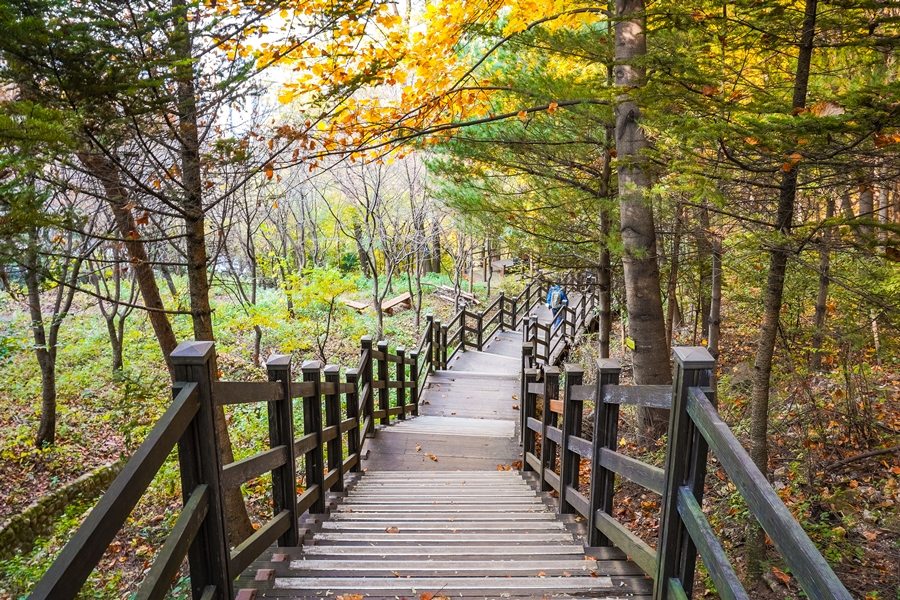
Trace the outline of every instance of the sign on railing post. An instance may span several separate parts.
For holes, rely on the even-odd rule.
[[[322,428],[321,362],[315,360],[305,361],[302,367],[303,381],[313,383],[313,393],[303,398],[304,434],[318,434],[321,438]],[[315,502],[309,509],[311,514],[325,514],[324,457],[324,452],[321,444],[317,443],[305,456],[305,470],[307,489],[318,486],[319,493]]]
[[[400,384],[396,391],[397,403],[401,410],[398,416],[400,420],[406,420],[406,389],[405,385],[406,379],[405,348],[401,346],[396,348],[396,352],[398,359],[396,366],[396,380]]]
[[[346,393],[346,408],[348,418],[353,420],[355,424],[355,430],[351,429],[348,433],[348,456],[353,456],[359,452],[361,444],[360,437],[362,433],[359,411],[359,375],[357,369],[350,369],[345,372],[346,383],[353,387],[353,391]],[[361,462],[358,458],[351,468],[351,472],[357,473],[362,472]]]
[[[266,365],[269,382],[281,382],[284,399],[267,402],[270,449],[284,445],[287,449],[287,458],[284,464],[272,470],[273,500],[273,514],[277,515],[286,510],[290,512],[289,528],[278,538],[278,545],[282,547],[298,546],[299,542],[296,483],[296,470],[294,448],[293,403],[291,391],[291,355],[273,355],[267,360]]]
[[[336,427],[337,431],[335,437],[327,442],[327,456],[328,474],[331,475],[335,471],[341,472],[343,459],[342,434],[340,430],[341,424],[340,366],[336,365],[326,365],[324,369],[324,379],[331,393],[325,394],[325,426],[330,427]],[[344,488],[343,474],[341,473],[337,477],[332,486],[328,491],[343,492]]]
[[[665,471],[666,475],[661,511],[659,535],[657,570],[653,596],[655,600],[666,600],[669,596],[669,578],[679,579],[684,590],[692,590],[697,550],[678,512],[679,487],[688,486],[699,504],[701,502],[707,462],[708,444],[696,427],[687,410],[688,390],[692,387],[707,387],[715,361],[706,348],[702,347],[673,347],[676,367],[671,414],[669,419],[668,442]],[[709,389],[706,396],[715,404],[715,393]]]
[[[568,448],[568,440],[570,436],[579,436],[582,428],[583,408],[583,399],[573,398],[572,391],[573,386],[582,384],[584,371],[579,364],[564,364],[564,371],[566,378],[564,387],[562,441],[560,451],[560,474],[559,507],[558,512],[568,514],[577,512],[567,499],[569,485],[577,491],[579,474],[580,456]]]
[[[553,487],[546,479],[546,471],[553,472],[556,463],[557,443],[551,440],[547,434],[548,426],[558,427],[558,414],[551,409],[551,401],[559,399],[560,372],[558,368],[550,366],[543,369],[543,392],[542,415],[541,461],[540,482],[541,491],[553,491]]]
[[[596,394],[590,501],[590,509],[588,518],[589,546],[611,546],[611,541],[595,526],[597,510],[612,515],[612,505],[614,493],[615,475],[613,471],[602,466],[601,453],[604,448],[614,452],[617,447],[619,405],[604,402],[604,388],[609,385],[618,385],[621,369],[619,363],[610,359],[597,359],[597,390]]]
[[[207,585],[213,585],[221,592],[221,598],[233,598],[233,575],[230,571],[230,553],[224,507],[224,490],[220,483],[221,467],[218,451],[215,412],[223,409],[216,407],[212,392],[212,384],[217,378],[214,342],[182,342],[170,355],[174,370],[175,382],[197,382],[200,405],[199,411],[178,442],[178,451],[183,493],[188,494],[204,483],[210,487],[209,506],[205,519],[188,551],[188,556],[193,597],[199,598]],[[189,502],[186,495],[184,503]]]
[[[388,387],[389,373],[388,368],[389,364],[388,359],[388,341],[382,340],[377,342],[377,349],[381,356],[378,360],[378,378],[381,387],[378,388],[378,407],[380,411],[384,411],[384,415],[380,420],[381,425],[388,425],[390,421],[390,416],[388,412],[390,407],[390,390]]]
[[[417,351],[412,350],[409,355],[410,359],[413,361],[410,367],[410,376],[413,384],[410,389],[410,402],[413,406],[412,413],[413,416],[418,416],[419,388],[419,365],[418,361],[419,355]]]

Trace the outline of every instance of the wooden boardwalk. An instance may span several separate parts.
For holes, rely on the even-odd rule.
[[[540,491],[532,473],[522,476],[516,468],[522,459],[519,440],[521,332],[502,332],[485,341],[483,352],[469,351],[457,355],[446,370],[430,374],[420,400],[420,416],[379,429],[367,443],[368,457],[362,461],[365,474],[353,476],[344,493],[328,495],[329,513],[308,520],[301,548],[270,548],[237,581],[238,598],[319,598],[331,596],[350,598],[547,598],[552,597],[619,598],[649,597],[653,582],[617,548],[585,548],[585,520],[573,515],[556,515],[553,494]]]

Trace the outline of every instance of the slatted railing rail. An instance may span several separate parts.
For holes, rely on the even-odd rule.
[[[183,342],[171,355],[175,373],[173,402],[33,590],[31,600],[67,600],[75,597],[171,452],[177,447],[182,483],[184,507],[134,598],[148,600],[165,598],[186,555],[189,561],[192,598],[206,600],[234,598],[233,580],[272,543],[285,547],[299,545],[299,516],[325,512],[325,493],[342,491],[346,472],[360,472],[360,460],[367,435],[373,435],[376,419],[383,423],[417,414],[420,370],[417,351],[407,355],[402,347],[392,355],[383,341],[374,347],[370,336],[362,338],[359,364],[340,381],[340,367],[309,360],[302,365],[302,380],[292,381],[290,355],[271,356],[267,364],[269,382],[218,382],[213,342]],[[270,449],[223,466],[219,459],[215,412],[229,404],[266,403]],[[266,473],[272,473],[273,517],[233,551],[229,547],[223,500],[225,494]],[[297,495],[299,465],[307,488]],[[295,426],[301,425],[302,435],[295,434]]]
[[[701,508],[706,466],[710,447],[783,558],[806,595],[814,600],[850,600],[850,595],[716,411],[714,391],[708,387],[715,362],[704,347],[675,347],[676,375],[673,386],[619,386],[620,365],[610,359],[598,359],[595,385],[582,385],[584,370],[578,365],[564,364],[565,383],[561,384],[560,370],[555,367],[534,368],[533,342],[523,343],[523,404],[522,419],[523,469],[537,473],[542,490],[558,492],[558,512],[580,514],[588,520],[589,546],[618,546],[655,581],[653,600],[687,600],[692,594],[695,561],[698,551],[722,598],[749,600]],[[619,408],[622,404],[671,409],[665,470],[617,453]],[[660,535],[656,551],[625,527],[612,514],[617,475],[662,495]],[[592,439],[581,438],[584,401],[593,401],[596,408]],[[591,482],[586,496],[579,489],[579,466],[582,459],[591,460]]]
[[[546,364],[560,357],[571,339],[584,329],[593,317],[598,300],[593,284],[587,281],[583,274],[567,274],[558,279],[562,285],[575,287],[581,291],[577,300],[570,306],[562,307],[560,327],[555,328],[550,324],[540,324],[534,313],[535,309],[543,303],[554,282],[540,277],[534,279],[515,297],[508,299],[502,290],[496,299],[482,311],[474,312],[464,308],[459,311],[445,324],[429,315],[417,349],[422,360],[420,364],[420,385],[424,385],[425,375],[434,370],[445,369],[457,353],[472,350],[482,351],[485,342],[498,331],[513,330],[523,327],[523,341],[533,341],[533,357],[540,364]]]

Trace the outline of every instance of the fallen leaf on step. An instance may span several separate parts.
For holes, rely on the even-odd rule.
[[[385,532],[390,534],[399,533],[399,528],[395,526],[391,526],[387,528],[386,527]]]
[[[431,460],[436,461],[438,461],[438,458],[433,454],[429,454],[428,456]]]
[[[584,559],[590,561],[596,561],[597,559],[595,557],[591,556],[585,555]]]
[[[426,592],[419,595],[419,599],[422,600],[433,600],[435,595],[434,594],[429,592]]]
[[[515,400],[517,400],[518,399],[517,394],[516,396],[515,394],[510,397]]]
[[[350,594],[348,595],[344,595],[338,596],[337,595],[336,600],[363,600],[363,595],[355,594]]]
[[[430,405],[430,402],[428,401],[424,401],[423,404],[426,405]]]
[[[543,578],[546,576],[545,572],[542,571],[538,573],[538,577]]]
[[[400,577],[402,576],[396,571],[392,571],[392,572],[395,576],[399,578]]]
[[[512,409],[517,410],[519,410],[519,405],[514,405],[516,404],[512,405]]]
[[[565,571],[563,571],[563,575],[566,577],[571,577],[571,574],[569,572]]]
[[[455,415],[458,413],[454,412],[451,412],[451,415]]]
[[[419,452],[421,450],[421,446],[417,443],[415,447],[416,452]]]

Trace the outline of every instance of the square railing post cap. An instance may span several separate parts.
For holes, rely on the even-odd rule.
[[[184,341],[179,344],[170,356],[173,362],[177,364],[201,364],[206,362],[214,353],[215,344],[211,341]]]
[[[712,369],[715,365],[715,360],[709,352],[707,348],[703,346],[677,347],[672,349],[677,363],[684,369]]]

